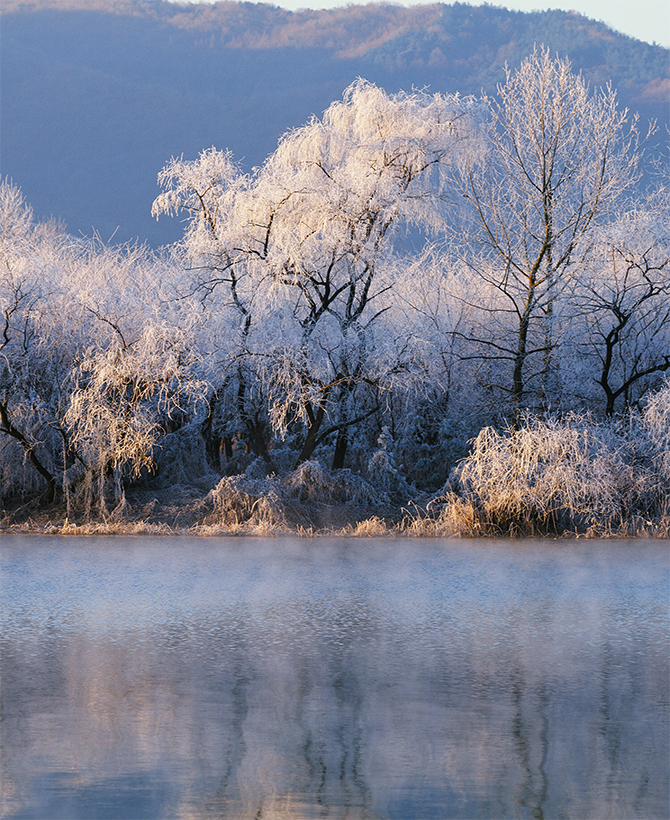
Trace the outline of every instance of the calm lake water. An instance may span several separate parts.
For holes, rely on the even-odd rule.
[[[1,535],[2,818],[52,820],[204,820],[216,818],[532,818],[536,819],[669,818],[668,662],[669,542],[430,541],[327,539],[66,538]]]

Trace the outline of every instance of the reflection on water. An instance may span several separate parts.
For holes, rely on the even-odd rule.
[[[2,817],[77,820],[253,818],[576,818],[668,818],[668,544],[324,540],[67,538],[2,536]]]

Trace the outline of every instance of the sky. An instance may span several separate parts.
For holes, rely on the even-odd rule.
[[[666,0],[568,0],[562,4],[550,3],[545,4],[540,0],[510,0],[503,2],[496,0],[489,0],[489,5],[502,6],[516,10],[525,11],[552,9],[574,10],[590,18],[602,21],[615,30],[644,41],[661,45],[670,49],[670,2]],[[321,9],[347,5],[349,0],[263,0],[268,3],[292,10],[303,8]],[[400,3],[404,5],[418,4],[412,1]],[[419,2],[436,2],[436,0],[419,0]],[[358,2],[368,2],[372,0],[358,0]],[[481,4],[478,0],[471,5]]]

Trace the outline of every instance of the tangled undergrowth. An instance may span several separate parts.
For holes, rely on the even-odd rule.
[[[438,495],[421,494],[408,484],[391,461],[381,470],[379,455],[371,457],[374,468],[365,477],[348,470],[329,470],[316,460],[307,461],[285,476],[265,475],[256,461],[242,474],[229,476],[201,475],[197,484],[160,481],[130,490],[108,515],[74,514],[63,505],[42,510],[35,499],[2,514],[0,531],[35,531],[66,534],[165,534],[170,533],[271,535],[284,533],[371,536],[473,537],[478,536],[651,537],[670,538],[670,385],[651,398],[644,411],[614,420],[598,421],[587,415],[570,414],[562,418],[541,418],[529,415],[516,427],[503,430],[484,428],[471,443],[470,454],[454,468],[446,485]]]

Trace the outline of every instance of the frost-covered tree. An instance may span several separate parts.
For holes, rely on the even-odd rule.
[[[273,429],[283,434],[299,425],[303,428],[297,462],[308,460],[318,444],[335,435],[334,467],[343,466],[350,428],[378,408],[378,391],[405,368],[406,341],[394,336],[382,319],[391,307],[394,269],[389,263],[397,233],[405,226],[434,218],[436,201],[444,194],[445,174],[464,138],[471,133],[471,102],[454,97],[420,92],[391,96],[369,83],[358,81],[319,118],[285,135],[272,156],[249,176],[241,174],[228,154],[211,149],[192,162],[172,159],[159,178],[167,190],[155,201],[154,214],[186,210],[190,215],[183,244],[196,272],[195,288],[207,298],[217,295],[221,318],[236,330],[236,345],[230,354],[238,357],[238,381],[244,393],[245,367],[252,367],[264,392]]]
[[[420,486],[442,486],[446,479],[446,470],[465,454],[467,441],[475,435],[483,423],[490,423],[495,414],[482,371],[489,363],[470,359],[471,345],[465,340],[472,323],[472,311],[466,302],[473,286],[468,271],[441,248],[429,244],[412,258],[402,258],[398,263],[404,270],[405,276],[399,274],[394,289],[394,305],[389,319],[406,341],[408,350],[407,365],[413,377],[398,385],[391,399],[393,429],[398,443],[398,455],[407,476]]]
[[[510,394],[517,409],[528,402],[531,390],[535,390],[541,403],[551,384],[554,306],[567,285],[576,250],[585,236],[610,214],[636,180],[639,157],[636,123],[618,106],[614,90],[607,88],[591,91],[582,76],[572,72],[569,61],[551,57],[548,50],[536,50],[514,71],[509,69],[496,97],[483,98],[488,110],[487,154],[470,157],[458,175],[458,183],[468,209],[468,261],[482,299],[471,298],[482,317],[468,339],[480,349],[476,355],[507,364],[510,377],[500,386]]]
[[[90,241],[72,263],[68,278],[70,296],[88,322],[87,345],[72,370],[72,386],[65,419],[71,445],[84,469],[82,477],[86,490],[82,497],[88,507],[95,501],[104,515],[110,503],[117,504],[123,499],[125,479],[139,476],[144,469],[151,472],[154,466],[153,449],[162,436],[191,419],[207,392],[205,374],[200,366],[202,357],[198,344],[198,314],[187,301],[172,299],[169,264],[140,246],[130,245],[111,247]]]
[[[67,502],[85,501],[89,508],[94,499],[105,513],[109,499],[117,502],[123,495],[124,481],[152,463],[154,444],[169,430],[185,422],[206,390],[199,333],[199,311],[186,300],[172,299],[175,266],[137,246],[108,247],[96,240],[72,240],[54,225],[36,223],[19,190],[9,182],[0,184],[0,469],[2,498],[45,490],[50,502],[62,487]]]
[[[604,391],[606,415],[613,415],[618,399],[629,406],[659,383],[661,374],[670,369],[670,233],[668,229],[669,211],[663,197],[657,196],[654,201],[629,210],[611,224],[595,232],[588,254],[575,274],[575,284],[568,309],[567,340],[573,350],[592,363],[592,380]]]
[[[0,182],[0,474],[3,483],[2,496],[27,489],[41,489],[46,485],[47,500],[53,500],[58,486],[58,455],[70,358],[72,353],[66,316],[57,310],[64,307],[56,276],[57,258],[63,247],[63,238],[55,226],[37,224],[19,189],[7,180]],[[20,452],[33,473],[26,475],[22,466]]]

